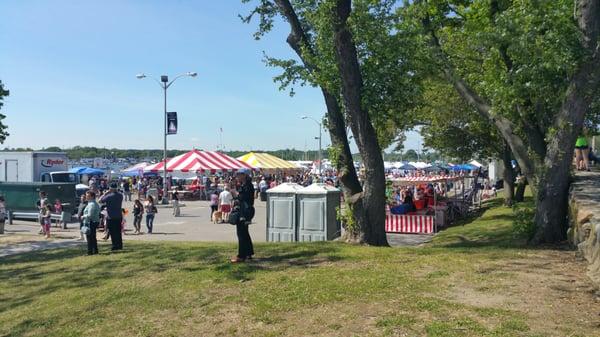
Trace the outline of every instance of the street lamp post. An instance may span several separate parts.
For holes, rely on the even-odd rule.
[[[197,76],[197,72],[187,72],[179,75],[169,82],[168,75],[162,75],[159,80],[151,76],[149,76],[143,73],[136,75],[137,79],[151,78],[159,84],[163,90],[164,96],[164,135],[163,170],[163,199],[162,203],[164,204],[168,203],[167,198],[167,193],[166,189],[167,185],[167,138],[168,132],[167,127],[167,89],[179,78],[186,76],[193,77]]]
[[[300,118],[305,119],[309,119],[314,121],[318,125],[319,129],[319,138],[318,136],[319,144],[319,150],[318,154],[319,166],[319,181],[322,182],[322,123],[315,119],[311,117],[307,116],[303,116]]]

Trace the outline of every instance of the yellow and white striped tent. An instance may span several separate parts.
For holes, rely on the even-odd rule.
[[[264,171],[284,171],[299,170],[300,168],[294,164],[267,153],[257,153],[251,152],[247,154],[236,159],[245,162],[252,166]]]

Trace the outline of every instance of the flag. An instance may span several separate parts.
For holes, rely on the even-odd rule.
[[[177,112],[168,112],[167,115],[167,133],[168,135],[172,135],[177,134],[178,126]]]

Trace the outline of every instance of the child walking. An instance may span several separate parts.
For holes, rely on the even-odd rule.
[[[42,217],[44,233],[47,239],[51,238],[50,237],[51,218],[52,214],[52,206],[48,203],[45,207],[45,209]]]

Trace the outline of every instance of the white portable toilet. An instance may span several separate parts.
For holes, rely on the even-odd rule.
[[[297,226],[298,226],[298,241],[327,241],[335,239],[341,235],[341,224],[337,217],[337,212],[340,206],[341,191],[335,187],[320,183],[315,183],[297,192],[298,198],[298,210],[299,214]]]
[[[290,183],[283,183],[271,189],[267,190],[267,215],[266,238],[267,242],[293,242],[297,241],[297,198],[296,193],[303,188],[301,185]]]

